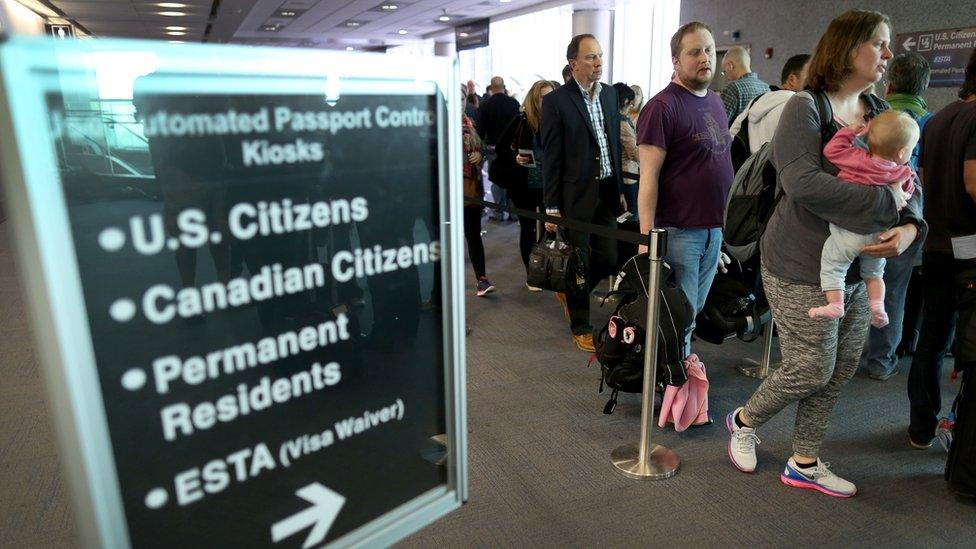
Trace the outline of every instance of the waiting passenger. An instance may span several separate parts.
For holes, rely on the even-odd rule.
[[[481,215],[483,207],[479,205],[469,205],[465,204],[463,208],[463,224],[464,234],[468,247],[468,252],[476,278],[476,295],[481,297],[495,291],[495,287],[490,283],[486,276],[485,255],[481,232]],[[481,166],[484,160],[481,150],[481,143],[472,121],[462,111],[463,123],[462,133],[463,149],[463,193],[465,198],[475,198],[483,201],[484,195],[484,189],[481,174]]]
[[[884,280],[886,291],[884,305],[889,317],[889,324],[881,328],[871,326],[859,369],[872,379],[884,381],[897,373],[898,358],[896,351],[902,338],[903,324],[906,314],[906,296],[913,269],[921,264],[921,248],[912,253],[907,253],[890,259],[885,267]],[[886,98],[892,108],[906,113],[916,121],[921,136],[927,121],[932,115],[927,109],[927,104],[921,96],[928,87],[930,71],[928,62],[917,53],[899,55],[892,59],[888,71]],[[920,139],[908,164],[917,171],[921,144]]]
[[[682,289],[697,313],[702,310],[718,265],[723,233],[725,204],[734,177],[730,153],[731,137],[728,131],[724,108],[718,95],[707,88],[713,77],[716,58],[714,39],[710,30],[703,22],[692,22],[680,27],[670,40],[671,53],[676,75],[673,81],[647,103],[640,115],[637,130],[640,161],[639,211],[641,232],[645,234],[652,228],[668,228],[668,239],[665,260],[673,268],[677,285]],[[685,356],[690,355],[691,325],[685,335]]]
[[[567,49],[567,58],[572,70],[570,82],[546,96],[542,103],[541,138],[544,154],[544,198],[547,214],[551,216],[562,216],[615,229],[621,196],[619,131],[607,131],[619,129],[619,109],[616,91],[612,87],[600,85],[604,52],[592,34],[582,34],[573,37]],[[591,353],[595,351],[590,314],[590,293],[600,278],[617,273],[617,245],[612,239],[569,229],[566,237],[582,257],[585,274],[585,290],[566,295],[558,294],[570,323],[574,343],[580,350]],[[556,224],[546,223],[546,231],[557,231]]]
[[[523,102],[519,135],[514,136],[513,140],[518,150],[515,160],[519,165],[527,168],[527,179],[524,187],[515,187],[510,190],[509,196],[517,208],[540,212],[544,209],[543,200],[543,151],[539,135],[542,103],[543,97],[553,91],[552,82],[540,79],[531,86]],[[535,219],[519,216],[520,230],[519,245],[521,258],[527,270],[532,246],[538,239],[536,227],[538,223]],[[526,284],[527,289],[538,293],[542,289]],[[531,154],[526,154],[521,151],[531,151]]]
[[[629,115],[636,101],[636,96],[633,89],[620,81],[612,86],[617,90],[620,103],[621,120],[620,125],[620,133],[622,156],[623,186],[623,193],[625,201],[625,209],[636,218],[637,210],[638,180],[630,178],[627,174],[632,174],[637,177],[639,170],[639,158],[636,140],[636,128],[634,122]]]
[[[757,152],[764,143],[771,141],[784,107],[789,100],[795,93],[803,90],[807,66],[810,57],[807,53],[789,57],[782,70],[780,89],[765,93],[754,102],[735,119],[730,129],[730,134],[734,136],[738,134],[743,124],[747,123],[750,154]]]
[[[748,51],[742,47],[736,46],[729,49],[723,58],[722,65],[722,70],[727,82],[721,93],[727,116],[726,123],[729,127],[742,111],[758,96],[770,91],[770,86],[759,78],[751,69],[750,65],[751,61]]]
[[[790,486],[817,490],[835,497],[855,496],[856,485],[835,475],[820,458],[820,447],[840,390],[854,375],[870,324],[864,284],[849,271],[844,295],[848,310],[843,318],[826,322],[808,318],[807,311],[823,302],[819,284],[820,252],[828,236],[828,222],[856,232],[882,232],[878,243],[862,250],[879,258],[898,255],[920,240],[926,226],[921,216],[921,196],[917,191],[899,215],[893,195],[886,188],[852,185],[836,177],[838,169],[823,158],[820,115],[811,92],[801,92],[789,100],[773,141],[773,160],[782,194],[761,240],[762,275],[764,287],[778,329],[783,358],[782,366],[767,377],[745,405],[730,412],[725,420],[731,435],[727,452],[735,468],[748,473],[756,470],[756,430],[793,402],[797,402],[797,416],[793,433],[793,453],[779,479]],[[890,54],[890,20],[879,12],[851,10],[834,19],[818,42],[808,72],[807,86],[814,93],[828,96],[835,127],[862,120],[870,110],[861,93],[883,77]]]
[[[635,98],[628,114],[634,126],[636,127],[639,114],[644,105],[644,94],[642,88],[638,85],[630,85],[635,94]]]
[[[923,321],[918,346],[912,361],[908,384],[911,415],[909,442],[915,448],[924,449],[931,446],[942,403],[940,385],[942,361],[949,348],[953,332],[958,333],[956,369],[962,371],[964,362],[976,362],[976,299],[960,300],[968,283],[970,296],[976,283],[976,166],[976,49],[974,49],[967,66],[965,81],[959,93],[960,100],[945,107],[929,121],[925,132],[920,165],[920,174],[926,195],[924,208],[931,230],[923,255],[924,282],[923,287]],[[959,327],[956,331],[957,312]]]

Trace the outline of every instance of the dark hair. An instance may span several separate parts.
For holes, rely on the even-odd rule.
[[[622,82],[617,83],[613,84],[613,88],[617,91],[619,99],[619,105],[623,106],[622,105],[628,101],[633,102],[636,98],[636,94],[627,84]]]
[[[597,39],[593,34],[586,33],[574,36],[568,46],[566,56],[567,60],[575,60],[578,56],[581,42],[586,39]]]
[[[915,95],[921,95],[927,88],[929,84],[930,66],[926,59],[917,53],[902,53],[893,58],[888,69],[888,80],[890,93],[901,93]]]
[[[888,16],[876,11],[850,10],[832,20],[816,46],[808,70],[806,87],[813,90],[838,91],[843,81],[853,72],[852,54],[861,44],[871,40],[877,27],[884,22],[891,30],[891,24]]]
[[[568,63],[563,69],[562,71],[562,75],[563,81],[564,83],[568,82],[571,77],[572,73],[571,67]]]
[[[672,37],[670,43],[671,54],[672,58],[676,58],[680,56],[681,50],[681,43],[685,35],[702,30],[707,30],[710,34],[712,29],[704,23],[697,21],[692,21],[679,27]]]
[[[782,69],[780,82],[784,83],[788,80],[789,76],[795,74],[799,76],[802,72],[804,66],[812,56],[808,54],[799,54],[791,57],[787,60]]]
[[[965,99],[972,95],[976,95],[976,48],[974,48],[967,65],[964,83],[960,90],[958,95],[961,99]]]

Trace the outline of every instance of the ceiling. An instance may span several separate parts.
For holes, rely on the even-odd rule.
[[[336,48],[377,49],[423,38],[443,37],[445,41],[453,41],[453,26],[483,18],[509,16],[575,2],[571,0],[234,0],[78,0],[41,0],[94,36],[141,38],[204,42]],[[609,0],[590,0],[585,7],[601,7]],[[450,21],[437,20],[446,15]]]

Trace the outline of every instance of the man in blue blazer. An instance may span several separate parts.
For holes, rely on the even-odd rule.
[[[596,38],[589,33],[574,36],[567,49],[567,59],[573,74],[568,83],[544,97],[542,105],[541,136],[543,150],[544,198],[547,214],[616,228],[616,218],[621,212],[621,169],[620,116],[617,92],[610,86],[601,84],[603,52]],[[616,241],[578,231],[568,230],[567,239],[582,254],[587,280],[585,291],[560,297],[566,310],[575,344],[583,351],[594,352],[592,328],[590,321],[590,291],[601,278],[615,273],[617,268]],[[555,231],[555,225],[547,223],[546,230]]]

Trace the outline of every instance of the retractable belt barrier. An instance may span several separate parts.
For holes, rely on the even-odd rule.
[[[667,231],[663,229],[652,229],[648,235],[606,227],[576,220],[548,215],[473,198],[465,197],[465,205],[483,206],[567,228],[631,243],[648,246],[650,265],[648,289],[647,324],[644,359],[644,375],[641,405],[641,430],[638,442],[617,447],[611,453],[611,462],[617,472],[629,478],[639,480],[662,480],[675,476],[680,466],[680,457],[667,447],[650,442],[653,423],[653,397],[656,373],[656,358],[658,346],[658,330],[650,328],[658,325],[660,300],[650,298],[660,294],[662,284],[661,275],[663,259],[667,249]]]
[[[482,206],[524,217],[535,219],[547,223],[551,223],[568,229],[580,231],[634,244],[649,245],[649,237],[635,232],[622,230],[557,216],[553,216],[510,206],[506,206],[476,198],[464,197],[465,205]]]

